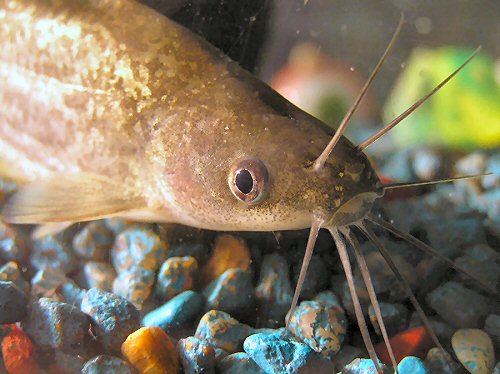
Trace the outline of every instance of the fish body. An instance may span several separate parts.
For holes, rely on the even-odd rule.
[[[3,175],[12,175],[27,183],[8,205],[4,213],[8,220],[19,223],[46,223],[83,221],[110,216],[123,216],[149,221],[173,222],[214,230],[262,231],[310,228],[313,214],[326,223],[339,225],[355,222],[369,210],[374,199],[382,195],[381,183],[367,159],[343,136],[323,170],[314,173],[309,166],[325,147],[332,135],[328,127],[291,104],[266,85],[249,74],[215,48],[173,21],[134,1],[13,0],[0,2],[0,163]],[[257,203],[249,204],[236,199],[227,183],[235,164],[245,159],[257,159],[270,175],[264,198]]]

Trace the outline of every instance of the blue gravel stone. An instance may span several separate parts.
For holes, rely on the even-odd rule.
[[[105,291],[111,291],[113,287],[113,282],[116,277],[116,273],[113,267],[109,263],[99,262],[90,261],[85,263],[82,269],[83,281],[85,284],[86,288],[99,288]]]
[[[129,334],[137,330],[140,326],[140,316],[139,312],[132,303],[123,298],[111,293],[98,289],[93,288],[87,291],[81,303],[81,310],[91,317],[96,333],[98,340],[103,344],[104,348],[112,352],[120,352],[121,345]]]
[[[42,347],[57,349],[69,353],[81,352],[84,347],[82,346],[88,336],[89,322],[88,317],[77,308],[72,305],[64,303],[47,298],[42,298],[32,303],[28,316],[23,322],[23,328],[36,344]]]
[[[25,236],[19,231],[10,225],[6,223],[0,222],[0,259],[7,261],[13,261],[21,263],[27,258],[28,254],[27,242]]]
[[[386,176],[391,177],[392,179],[405,181],[414,180],[416,176],[414,174],[413,169],[411,166],[413,154],[413,150],[409,149],[405,149],[407,150],[402,150],[391,155],[387,161],[382,165],[381,169],[381,173]]]
[[[498,263],[493,260],[481,260],[467,255],[455,259],[454,263],[459,267],[466,270],[484,283],[488,285],[493,289],[497,289],[500,277]],[[476,281],[461,273],[458,273],[457,276],[461,283],[471,287],[481,287]]]
[[[167,257],[167,247],[153,231],[142,228],[133,227],[126,230],[117,235],[112,250],[112,262],[118,272],[129,269],[134,266],[138,266],[150,270],[156,271]]]
[[[432,247],[437,250],[442,254],[451,257],[458,255],[465,249],[477,243],[482,243],[486,242],[485,230],[481,221],[474,217],[454,217],[452,221],[446,220],[436,220],[426,226],[426,231],[428,239]]]
[[[31,280],[31,294],[35,297],[44,297],[57,298],[56,292],[59,287],[63,284],[70,281],[62,272],[57,269],[47,268],[49,269],[40,270],[35,274]]]
[[[148,327],[157,326],[168,332],[170,330],[179,326],[195,317],[201,310],[203,303],[203,299],[201,295],[193,291],[185,291],[172,299],[160,307],[152,311],[145,315],[142,321],[142,325]]]
[[[16,262],[11,261],[7,263],[0,268],[0,281],[10,281],[16,284],[16,286],[20,289],[27,295],[29,294],[30,287],[28,282],[24,278],[22,275]]]
[[[495,348],[495,350],[500,351],[500,314],[492,314],[488,315],[485,321],[484,327],[484,331],[491,337]]]
[[[312,255],[309,266],[312,271],[307,271],[301,293],[301,297],[305,299],[310,299],[318,292],[326,288],[328,281],[328,272],[325,261],[319,255]],[[295,262],[293,270],[294,277],[293,278],[293,283],[296,284],[298,280],[302,263],[304,247],[299,248],[300,260]]]
[[[234,268],[226,271],[220,276],[212,282],[202,291],[206,299],[206,310],[213,309],[224,311],[228,313],[238,313],[243,311],[253,305],[253,295],[254,293],[251,274],[248,272],[238,268]]]
[[[264,256],[260,273],[260,277],[255,291],[255,295],[257,303],[257,317],[259,326],[270,327],[276,327],[282,324],[285,316],[290,307],[292,301],[293,295],[289,277],[289,266],[285,258],[278,254],[272,254]]]
[[[69,273],[76,267],[76,260],[74,254],[66,243],[58,236],[47,236],[34,242],[33,250],[30,257],[30,263],[34,269],[39,270],[50,268],[59,270],[65,274]]]
[[[165,301],[185,291],[194,289],[194,280],[195,274],[198,268],[198,264],[195,258],[191,257],[171,257],[164,262],[161,267],[158,274],[157,283],[155,289],[155,294],[160,301]]]
[[[328,372],[332,373],[334,369],[332,362],[316,353],[310,348],[304,344],[283,337],[282,333],[267,334],[265,333],[260,333],[249,336],[244,343],[244,350],[257,364],[265,373],[283,373]]]
[[[60,295],[62,300],[63,301],[69,304],[71,304],[79,308],[86,291],[77,286],[72,280],[64,283],[60,285],[56,291],[56,293]]]
[[[192,240],[183,240],[182,242],[176,241],[173,243],[171,248],[168,252],[168,257],[191,257],[195,258],[198,264],[205,260],[209,251],[209,247],[204,243],[203,238],[194,238],[200,241],[194,241],[190,238],[188,238]]]
[[[216,363],[219,362],[226,357],[231,354],[231,353],[221,348],[216,348],[218,347],[214,348],[215,354],[215,361]]]
[[[118,295],[123,297],[134,304],[137,309],[141,310],[144,304],[148,299],[151,294],[155,279],[155,275],[154,271],[140,267],[134,266],[128,270],[120,272],[113,282],[113,292]]]
[[[87,260],[102,261],[108,258],[109,252],[113,244],[114,238],[113,232],[108,228],[104,221],[95,221],[89,223],[73,237],[73,251],[79,256]]]
[[[238,373],[257,374],[266,374],[250,357],[247,353],[242,352],[238,352],[227,356],[220,361],[217,366],[218,372],[222,374],[234,374]]]
[[[338,310],[343,312],[342,304],[341,304],[340,300],[335,293],[329,290],[328,290],[317,294],[313,299],[312,301],[315,301],[325,305],[332,308],[337,308]]]
[[[446,356],[441,349],[435,347],[431,348],[427,354],[425,362],[428,369],[430,373],[435,374],[463,374],[466,372],[462,365],[457,362],[446,352]]]
[[[345,337],[347,323],[344,312],[335,306],[331,307],[329,305],[314,301],[303,301],[297,307],[294,314],[290,320],[289,328],[291,332],[312,349],[326,356],[332,356],[340,350]]]
[[[496,152],[489,157],[487,164],[485,168],[485,171],[493,174],[484,177],[480,179],[482,187],[487,190],[494,189],[500,187],[500,153]]]
[[[9,196],[10,195],[14,193],[18,188],[17,183],[14,181],[7,178],[0,177],[0,204],[3,204]]]
[[[0,281],[0,324],[8,324],[21,321],[27,315],[27,298],[24,292],[17,287],[14,282],[6,281],[8,282]]]
[[[387,331],[388,335],[391,336],[405,330],[408,325],[408,309],[401,304],[395,304],[380,302],[379,304],[383,321]],[[368,309],[369,318],[377,334],[381,336],[381,331],[375,314],[375,310],[371,304]]]
[[[420,359],[416,357],[410,356],[406,356],[397,366],[399,374],[429,374],[429,371],[426,366],[424,362]]]
[[[475,327],[480,328],[489,312],[490,306],[490,302],[487,298],[476,292],[465,287],[459,283],[451,281],[442,285],[434,290],[426,296],[426,300],[430,307],[437,312],[438,315],[453,326],[457,328]]]
[[[209,374],[215,372],[215,353],[213,347],[209,344],[194,337],[188,337],[184,339],[180,339],[177,345],[177,350],[179,354],[183,369],[185,374],[193,374],[204,373]]]
[[[241,323],[226,313],[221,311],[212,310],[206,313],[201,319],[196,330],[195,337],[201,340],[204,340],[211,344],[214,348],[221,348],[230,353],[241,351],[243,343],[246,337],[252,333],[253,329],[249,326]]]
[[[130,366],[127,362],[117,357],[109,355],[100,355],[89,360],[85,363],[81,372],[83,374],[135,374],[136,372],[134,368]]]
[[[53,370],[57,373],[80,374],[83,367],[86,359],[81,355],[72,353],[68,353],[58,350],[54,354],[54,361],[56,365],[58,370]]]
[[[427,148],[423,148],[416,150],[413,156],[413,170],[417,177],[421,180],[429,180],[436,179],[436,177],[439,173],[441,169],[442,162],[443,157],[440,153],[433,149]]]
[[[362,357],[367,357],[368,355],[364,349],[354,346],[348,345],[344,345],[341,349],[332,359],[333,362],[337,371],[341,371],[341,370],[355,359]]]
[[[364,359],[356,358],[342,370],[342,374],[378,374],[374,362],[370,359]],[[387,371],[386,367],[378,361],[385,373]]]
[[[104,221],[107,227],[116,235],[117,235],[123,231],[131,226],[130,221],[128,221],[122,218],[116,217],[112,217],[108,218],[105,218]]]

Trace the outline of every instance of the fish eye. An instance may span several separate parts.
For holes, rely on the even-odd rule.
[[[247,159],[240,160],[233,165],[229,173],[228,180],[229,186],[234,196],[239,200],[248,204],[255,204],[261,201],[266,194],[268,187],[268,183],[269,177],[267,169],[261,161],[255,158],[245,158]]]

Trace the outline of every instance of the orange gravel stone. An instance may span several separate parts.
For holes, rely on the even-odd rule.
[[[18,329],[13,329],[9,334],[5,336],[2,342],[2,354],[6,370],[10,374],[23,374],[27,373],[34,374],[39,373],[40,370],[36,361],[35,352],[35,347],[28,336],[22,331]]]
[[[250,251],[243,240],[234,236],[226,234],[224,234],[217,237],[213,251],[210,258],[203,269],[202,277],[203,281],[207,284],[221,275],[226,271],[232,268],[239,268],[246,271],[250,269],[251,260]]]
[[[140,374],[173,374],[178,373],[180,369],[177,351],[174,345],[167,334],[160,327],[143,327],[129,335],[121,347],[122,354],[137,370]]]
[[[397,362],[400,362],[405,356],[414,356],[420,358],[425,359],[426,355],[430,348],[434,347],[435,345],[427,330],[424,326],[420,326],[402,332],[394,336],[389,339]],[[374,348],[378,357],[384,364],[389,365],[391,364],[390,358],[384,342],[377,343]]]

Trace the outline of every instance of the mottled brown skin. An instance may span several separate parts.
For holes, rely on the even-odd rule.
[[[31,181],[58,176],[82,172],[100,175],[144,198],[144,204],[133,208],[134,213],[146,220],[177,222],[197,227],[217,230],[264,231],[309,228],[314,217],[331,226],[351,223],[363,217],[374,199],[382,194],[381,185],[368,160],[346,138],[342,138],[322,170],[314,172],[309,166],[329,142],[331,133],[326,126],[292,105],[267,86],[244,71],[214,48],[182,27],[144,6],[132,1],[15,0],[0,1],[0,159],[23,179]],[[247,156],[257,157],[267,166],[270,177],[269,195],[258,204],[248,205],[235,199],[228,186],[228,173],[234,163]],[[351,215],[332,220],[335,213],[355,196],[366,196],[361,207],[357,205]]]

